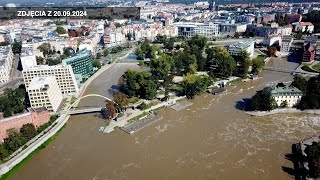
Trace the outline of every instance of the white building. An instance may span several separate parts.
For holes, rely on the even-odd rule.
[[[10,46],[0,46],[0,83],[4,83],[9,81],[11,72],[13,59],[13,55],[12,50]]]
[[[281,87],[277,86],[271,90],[271,95],[275,100],[276,102],[279,107],[286,103],[288,107],[292,107],[297,105],[300,101],[303,94],[302,91],[294,87],[285,87],[287,86]]]
[[[33,108],[38,108],[45,107],[48,111],[53,112],[57,112],[58,109],[62,101],[63,97],[60,89],[55,77],[51,76],[46,76],[48,77],[37,77],[33,78],[28,88],[27,89],[29,96],[32,109]]]
[[[290,50],[291,45],[293,41],[293,40],[292,36],[288,35],[284,35],[283,37],[282,35],[282,41],[281,48],[280,50],[285,52],[289,52]]]
[[[219,25],[214,23],[204,23],[186,22],[177,22],[179,23],[174,23],[175,26],[178,27],[178,35],[180,36],[184,36],[191,37],[196,35],[200,35],[205,36],[209,38],[217,37],[219,34]]]
[[[292,24],[294,27],[294,29],[296,32],[299,31],[305,32],[307,30],[308,33],[313,33],[314,29],[314,25],[310,22],[295,22],[297,23],[292,23]]]
[[[280,35],[267,35],[269,36],[265,36],[263,40],[263,44],[267,46],[279,45],[281,48],[282,42],[282,36]]]
[[[23,76],[26,87],[28,88],[33,78],[37,77],[41,77],[54,76],[56,79],[61,91],[63,95],[67,96],[68,95],[77,95],[79,94],[79,90],[74,73],[73,72],[71,65],[57,65],[53,66],[43,65],[38,65],[36,66],[30,67],[27,69],[23,70]]]
[[[251,57],[253,56],[254,50],[254,41],[241,41],[239,42],[238,42],[229,46],[228,51],[230,55],[237,56],[240,51],[246,51],[250,56]]]
[[[36,56],[33,54],[28,54],[24,55],[21,55],[20,60],[21,60],[22,68],[25,69],[29,68],[30,67],[35,66],[37,65]]]

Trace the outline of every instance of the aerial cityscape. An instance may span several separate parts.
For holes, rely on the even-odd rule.
[[[52,1],[0,0],[0,180],[14,179],[175,179],[320,179],[320,2],[296,0],[278,2],[246,0],[211,1],[179,0],[125,1],[118,0]]]

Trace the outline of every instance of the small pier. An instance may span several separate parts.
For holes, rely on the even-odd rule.
[[[192,105],[193,103],[190,102],[185,100],[186,101],[179,102],[169,107],[174,110],[179,111],[187,107]]]
[[[143,117],[138,120],[128,124],[121,128],[124,131],[130,134],[134,133],[144,128],[161,119],[161,117],[160,117],[154,113],[150,114],[149,114]]]

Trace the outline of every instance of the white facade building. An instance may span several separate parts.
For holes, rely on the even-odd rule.
[[[284,35],[283,37],[282,35],[282,41],[281,48],[280,50],[285,52],[289,52],[290,50],[291,45],[293,41],[293,40],[292,36],[288,35]]]
[[[282,43],[282,36],[280,35],[269,35],[265,37],[264,36],[263,43],[263,44],[267,46],[278,45],[281,47]]]
[[[251,57],[253,56],[254,50],[254,41],[240,41],[242,42],[238,42],[229,46],[228,51],[230,55],[237,56],[240,51],[246,51],[249,55]]]
[[[28,88],[33,78],[37,77],[41,77],[54,76],[56,79],[60,89],[63,95],[67,96],[68,95],[78,95],[79,93],[79,88],[77,84],[75,76],[72,69],[71,65],[59,65],[51,66],[43,65],[40,65],[36,66],[30,67],[27,69],[23,70],[23,76],[26,87]]]
[[[217,37],[219,34],[219,25],[214,23],[204,23],[186,22],[179,22],[174,24],[178,29],[178,35],[180,36],[184,36],[191,37],[196,35],[200,35],[205,36],[209,38]]]
[[[12,69],[13,55],[12,50],[10,46],[0,46],[0,83],[4,83],[9,81],[10,77],[11,69]]]
[[[29,68],[30,67],[35,66],[37,65],[36,56],[33,54],[30,55],[30,54],[26,55],[21,55],[20,60],[21,60],[22,68],[25,69]]]
[[[283,105],[286,100],[286,102],[287,106],[290,107],[296,106],[300,101],[303,94],[302,91],[294,87],[276,87],[271,90],[271,95],[275,100],[277,104],[279,107]]]
[[[33,108],[40,108],[45,107],[48,111],[53,112],[57,112],[58,109],[62,101],[63,97],[60,89],[55,77],[51,76],[46,76],[48,77],[37,77],[33,78],[28,88],[27,89],[29,96],[32,109]]]

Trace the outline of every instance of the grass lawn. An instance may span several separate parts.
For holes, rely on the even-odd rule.
[[[255,58],[253,59],[260,60],[265,60],[267,58],[262,55],[259,55]]]
[[[317,64],[313,66],[312,65],[312,69],[317,71],[320,72],[320,63]]]
[[[131,97],[133,98],[129,98],[129,103],[132,103],[133,104],[139,101],[139,98],[137,97]]]
[[[314,70],[309,67],[309,65],[305,65],[307,64],[304,65],[300,68],[305,71],[316,73],[318,73],[318,71]]]

